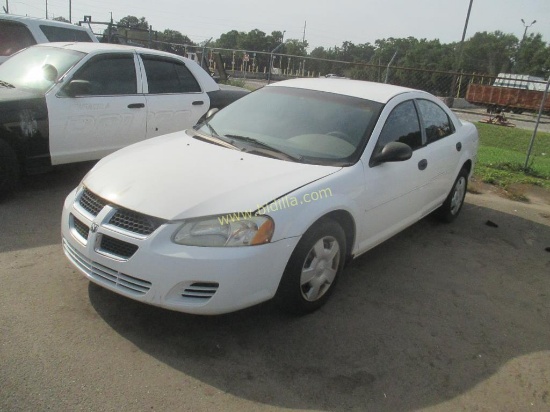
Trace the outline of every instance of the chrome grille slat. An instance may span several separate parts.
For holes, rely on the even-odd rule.
[[[63,244],[64,250],[71,261],[79,268],[88,275],[101,283],[124,290],[127,292],[138,295],[143,295],[149,291],[152,285],[150,282],[121,273],[86,258],[75,249],[63,238]]]

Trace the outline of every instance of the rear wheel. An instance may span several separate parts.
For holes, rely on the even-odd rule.
[[[332,293],[338,277],[343,269],[346,252],[346,244],[344,231],[339,224],[332,220],[327,219],[319,222],[312,227],[305,233],[292,254],[284,273],[276,295],[276,299],[280,307],[286,311],[298,314],[304,314],[314,311],[323,305]]]
[[[455,220],[459,214],[463,205],[467,189],[468,177],[469,173],[466,169],[462,169],[459,173],[449,194],[442,206],[437,211],[438,217],[442,220],[449,223]]]
[[[14,190],[18,183],[20,170],[16,153],[8,143],[1,139],[0,140],[0,198],[4,197]]]

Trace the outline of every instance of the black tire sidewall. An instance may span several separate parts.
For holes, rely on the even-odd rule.
[[[344,267],[346,252],[346,241],[345,234],[342,228],[338,223],[331,219],[323,219],[315,224],[306,231],[298,243],[291,256],[288,262],[284,272],[276,294],[276,302],[283,310],[295,314],[305,314],[314,311],[325,304],[334,290],[339,277]],[[320,238],[331,236],[335,238],[339,245],[340,251],[340,258],[336,275],[330,287],[321,298],[315,301],[308,301],[302,296],[300,284],[300,279],[302,270],[305,260],[311,249]]]
[[[460,213],[464,204],[468,183],[468,178],[469,174],[466,169],[461,169],[458,175],[453,184],[452,188],[445,201],[438,211],[439,217],[445,222],[450,223],[456,219]],[[465,189],[463,197],[462,197],[460,206],[457,212],[453,214],[451,210],[452,199],[454,194],[456,190],[457,185],[461,178],[465,178]]]
[[[14,190],[19,182],[19,177],[20,169],[16,153],[8,143],[1,139],[0,140],[0,198],[2,198]]]

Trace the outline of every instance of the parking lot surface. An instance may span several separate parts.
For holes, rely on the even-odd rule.
[[[60,216],[63,199],[92,165],[87,164],[65,167],[25,182],[21,191],[0,205],[0,411],[88,411],[316,410],[325,411],[365,410],[388,411],[432,410],[545,411],[550,409],[550,206],[528,205],[470,193],[461,216],[451,225],[443,225],[428,217],[354,261],[346,270],[330,302],[316,313],[298,318],[281,314],[269,303],[232,314],[214,317],[191,316],[151,307],[123,298],[91,284],[66,261],[60,245]]]

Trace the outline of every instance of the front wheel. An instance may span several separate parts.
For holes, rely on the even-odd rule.
[[[277,302],[282,309],[297,314],[304,314],[309,313],[319,308],[326,302],[333,291],[339,275],[343,269],[346,252],[346,243],[344,231],[339,224],[332,220],[326,219],[318,222],[305,233],[293,252],[288,262],[276,295]]]
[[[449,223],[455,220],[459,214],[463,205],[467,189],[468,178],[469,172],[465,169],[461,169],[448,196],[443,204],[437,211],[438,217],[445,222]]]
[[[8,143],[1,139],[0,140],[0,199],[4,197],[14,190],[18,183],[20,169],[16,153]]]

